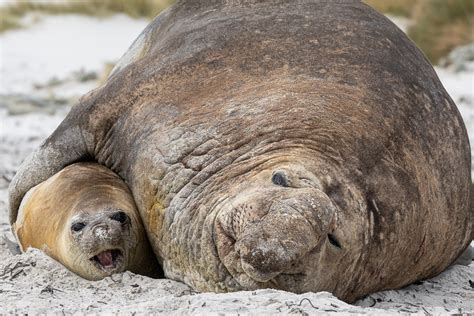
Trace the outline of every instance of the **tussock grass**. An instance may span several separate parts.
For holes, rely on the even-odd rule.
[[[474,41],[474,0],[420,0],[413,13],[412,17],[415,22],[408,31],[408,34],[425,53],[430,60],[434,63],[438,62],[440,58],[447,55],[451,50],[457,46],[469,43]]]
[[[118,13],[123,13],[135,18],[142,17],[151,19],[164,9],[174,2],[174,0],[71,0],[57,1],[19,0],[6,7],[0,8],[0,33],[11,29],[21,27],[21,18],[29,13],[36,12],[51,14],[79,14],[91,16],[106,16]]]
[[[3,15],[0,9],[0,33],[12,29],[20,28],[21,27],[21,23],[19,22],[19,18],[15,16],[9,15]]]
[[[412,13],[414,8],[419,0],[363,0],[363,2],[371,6],[380,12],[399,16],[410,17]]]
[[[433,63],[437,63],[440,59],[448,54],[451,50],[457,46],[466,44],[474,41],[474,0],[364,0],[364,2],[381,12],[396,15],[401,15],[411,19],[412,23],[408,31],[409,36]]]

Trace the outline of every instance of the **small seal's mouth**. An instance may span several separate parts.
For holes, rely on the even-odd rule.
[[[90,261],[98,268],[102,270],[107,273],[109,273],[115,270],[121,266],[123,262],[123,254],[121,250],[117,249],[110,249],[112,250],[107,250],[99,253],[91,258],[90,257]]]

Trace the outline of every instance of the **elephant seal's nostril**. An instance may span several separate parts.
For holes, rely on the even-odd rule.
[[[272,177],[272,183],[276,185],[284,187],[288,187],[289,186],[288,181],[286,176],[283,172],[279,171],[277,172],[275,172]]]
[[[266,271],[265,269],[259,269],[259,264],[253,264],[247,261],[249,258],[241,257],[241,266],[244,272],[254,280],[258,282],[267,282],[273,279],[282,272],[279,270],[270,270]],[[256,256],[257,258],[249,259],[252,261],[262,261],[269,260],[260,254]],[[253,253],[255,254],[255,250]]]

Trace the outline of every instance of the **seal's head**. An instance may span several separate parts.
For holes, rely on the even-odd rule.
[[[340,255],[342,247],[336,230],[337,208],[325,192],[324,182],[317,178],[314,173],[297,162],[274,164],[270,163],[260,166],[257,172],[248,173],[245,187],[238,187],[234,190],[230,190],[227,197],[218,210],[214,226],[216,244],[219,257],[233,278],[243,287],[250,288],[272,287],[282,289],[291,289],[298,292],[305,291],[309,282],[317,282],[314,272],[321,260],[327,259],[327,251],[333,256]]]
[[[139,214],[130,191],[123,181],[115,174],[106,168],[95,163],[77,163],[67,167],[52,177],[33,188],[27,193],[21,204],[17,220],[12,226],[22,250],[32,247],[40,249],[63,264],[70,270],[84,278],[91,280],[98,280],[115,273],[127,270],[152,276],[159,276],[160,270],[146,236]]]
[[[101,210],[97,210],[90,212],[82,212],[71,218],[70,223],[64,227],[63,236],[65,240],[61,244],[67,248],[68,255],[64,260],[65,264],[76,267],[75,272],[87,279],[99,279],[117,272],[121,272],[125,270],[130,259],[130,249],[136,246],[137,242],[131,232],[131,220],[127,213],[122,210],[110,208]]]

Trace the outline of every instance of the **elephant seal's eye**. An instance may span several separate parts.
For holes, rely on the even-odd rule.
[[[85,224],[81,222],[78,222],[71,225],[71,230],[75,231],[76,232],[80,231],[81,230],[86,226]]]
[[[117,221],[121,223],[125,223],[128,217],[124,212],[120,211],[115,213],[111,216],[111,219]]]
[[[287,179],[284,173],[280,172],[277,172],[273,174],[272,179],[272,183],[276,185],[277,185],[284,187],[289,187]]]

